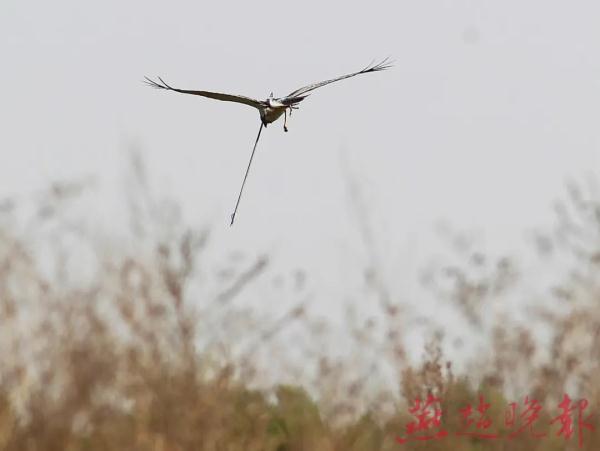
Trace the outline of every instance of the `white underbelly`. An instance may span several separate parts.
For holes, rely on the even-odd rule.
[[[284,106],[280,107],[269,107],[265,108],[264,113],[262,117],[263,122],[267,123],[271,123],[278,119],[280,116],[284,114],[286,108],[287,107]]]

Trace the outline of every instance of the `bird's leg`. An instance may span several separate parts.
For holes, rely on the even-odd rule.
[[[283,127],[285,132],[287,132],[288,131],[287,126],[287,107],[284,111],[284,125]]]
[[[261,120],[261,124],[259,130],[250,158],[244,177],[238,197],[233,214],[231,216],[231,221],[230,226],[232,226],[234,221],[235,217],[242,195],[243,191],[246,181],[250,168],[254,155],[261,133],[263,127],[267,128],[266,127],[266,123],[265,125]]]

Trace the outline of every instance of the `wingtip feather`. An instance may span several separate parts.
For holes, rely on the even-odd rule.
[[[146,76],[144,82],[147,85],[156,89],[162,89],[173,90],[160,76],[156,76],[160,82],[161,83],[155,82],[157,81],[153,80]]]
[[[390,59],[389,55],[388,57],[376,64],[373,64],[373,61],[360,72],[364,73],[381,71],[389,69],[393,67],[394,61]]]

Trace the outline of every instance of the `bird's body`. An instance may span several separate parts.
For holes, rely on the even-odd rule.
[[[371,64],[359,71],[331,79],[311,84],[298,89],[284,97],[278,98],[273,98],[273,93],[265,100],[259,100],[239,95],[226,94],[208,91],[185,90],[171,87],[159,77],[160,82],[156,82],[146,77],[146,83],[155,88],[169,90],[181,93],[196,95],[217,100],[241,103],[256,108],[259,112],[261,121],[261,125],[244,178],[234,213],[231,218],[231,225],[233,223],[237,209],[252,160],[263,127],[267,127],[267,125],[274,122],[283,115],[284,117],[284,131],[288,132],[287,123],[287,113],[291,114],[294,109],[299,109],[298,104],[306,98],[309,92],[331,83],[358,75],[385,70],[391,67],[391,63],[386,59],[375,65]]]
[[[267,105],[259,109],[260,116],[262,122],[265,127],[269,124],[276,121],[278,119],[284,114],[289,107],[278,101],[277,100],[267,99]]]
[[[278,119],[284,114],[287,108],[286,106],[270,106],[260,110],[261,120],[265,128],[269,124],[276,121]]]

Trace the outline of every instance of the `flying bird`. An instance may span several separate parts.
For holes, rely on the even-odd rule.
[[[252,161],[263,127],[277,120],[283,115],[284,119],[283,129],[287,133],[287,116],[292,114],[292,111],[299,108],[299,104],[307,97],[309,92],[334,82],[364,74],[386,70],[392,67],[392,62],[387,58],[377,64],[371,64],[358,71],[331,79],[310,84],[300,88],[281,98],[275,98],[272,92],[266,100],[259,100],[244,96],[207,91],[179,89],[168,85],[162,78],[158,77],[158,82],[145,76],[145,83],[154,88],[163,89],[186,94],[191,94],[218,100],[239,103],[254,107],[259,111],[261,123],[244,177],[234,210],[231,216],[231,226],[234,221]]]

